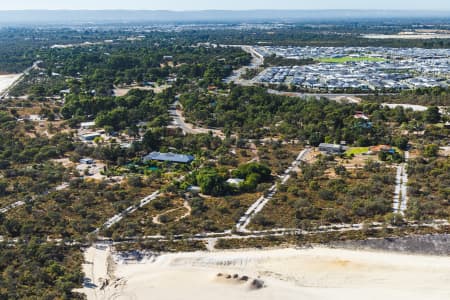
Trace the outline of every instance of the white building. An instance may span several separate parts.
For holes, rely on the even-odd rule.
[[[96,124],[94,123],[96,122],[92,121],[90,122],[82,122],[80,126],[82,130],[83,128],[84,130],[94,128]]]
[[[231,178],[226,181],[227,183],[228,184],[232,186],[239,186],[242,182],[243,184],[244,180],[239,178]]]

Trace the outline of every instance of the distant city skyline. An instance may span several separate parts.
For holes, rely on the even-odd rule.
[[[180,11],[191,10],[241,10],[264,9],[286,9],[290,10],[295,9],[347,9],[368,10],[375,9],[398,10],[427,10],[450,11],[450,1],[446,0],[382,0],[372,1],[350,0],[317,0],[313,1],[307,0],[248,0],[244,1],[240,0],[213,1],[209,0],[193,0],[189,1],[183,0],[149,1],[147,0],[80,0],[73,1],[49,0],[19,0],[5,2],[0,5],[0,10],[53,9],[88,9],[92,10],[115,9],[146,10],[175,10]]]

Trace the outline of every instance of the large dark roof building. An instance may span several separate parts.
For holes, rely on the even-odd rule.
[[[319,146],[319,151],[329,154],[342,154],[348,150],[348,147],[341,145],[333,144],[321,143]]]
[[[146,162],[154,160],[155,161],[173,162],[178,163],[188,163],[192,162],[195,158],[194,156],[190,155],[180,154],[168,153],[152,152],[143,158],[143,161]]]

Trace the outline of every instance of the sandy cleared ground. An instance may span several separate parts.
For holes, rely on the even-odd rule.
[[[103,298],[104,294],[102,291],[102,286],[108,277],[107,267],[108,263],[108,257],[110,254],[109,248],[91,247],[86,250],[84,254],[85,259],[85,263],[83,265],[83,270],[85,273],[84,288],[76,291],[86,294],[88,299],[100,299],[109,299],[107,298]]]
[[[167,89],[167,88],[172,87],[169,85],[164,85],[156,87],[144,86],[145,87],[139,86],[133,86],[125,88],[121,88],[117,87],[114,89],[114,95],[118,97],[121,97],[126,95],[129,91],[133,89],[144,90],[152,90],[156,93],[160,93]]]
[[[397,107],[402,107],[405,109],[411,109],[414,111],[418,111],[422,112],[427,110],[427,107],[425,106],[420,105],[404,104],[393,104],[383,103],[382,105],[383,107],[387,107],[391,109],[395,109]]]
[[[2,93],[4,91],[12,84],[22,75],[20,74],[10,74],[6,75],[0,75],[0,93]]]
[[[405,255],[390,253],[315,248],[303,250],[288,249],[272,250],[258,250],[227,252],[202,252],[170,254],[147,260],[142,263],[116,264],[115,278],[111,279],[108,286],[102,290],[85,287],[89,299],[162,299],[166,300],[191,299],[205,300],[240,299],[256,300],[283,299],[343,299],[347,300],[388,299],[406,299],[410,300],[435,299],[450,299],[450,259],[443,257]],[[94,264],[84,265],[87,276],[106,277],[105,258],[108,252],[91,249],[86,252],[87,259],[93,260]],[[256,277],[264,282],[264,287],[260,289],[254,288],[251,283]],[[96,285],[102,284],[102,280],[93,279]],[[243,276],[249,276],[248,280],[241,280]],[[233,279],[233,274],[237,274],[237,278]]]

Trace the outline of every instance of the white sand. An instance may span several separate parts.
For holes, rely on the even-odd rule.
[[[349,300],[358,299],[433,300],[450,299],[450,259],[445,257],[403,255],[390,253],[370,252],[317,248],[308,250],[297,250],[291,249],[254,251],[181,253],[160,256],[155,261],[139,264],[117,265],[116,276],[119,280],[113,281],[102,293],[88,294],[88,299],[159,299],[163,300],[194,299],[202,300],[243,299],[254,300],[285,299],[342,299]],[[246,275],[252,278],[260,277],[267,286],[259,290],[251,290],[249,282],[245,283],[216,276],[219,272],[225,274],[233,274]],[[103,260],[99,266],[105,265]]]
[[[88,248],[84,254],[85,262],[83,265],[83,272],[85,273],[85,277],[84,288],[76,291],[78,292],[86,294],[88,299],[103,299],[104,293],[100,289],[105,279],[108,279],[107,266],[107,259],[110,254],[109,248],[92,247]]]
[[[10,74],[6,75],[0,75],[0,93],[2,93],[4,91],[18,79],[20,78],[21,74]]]

